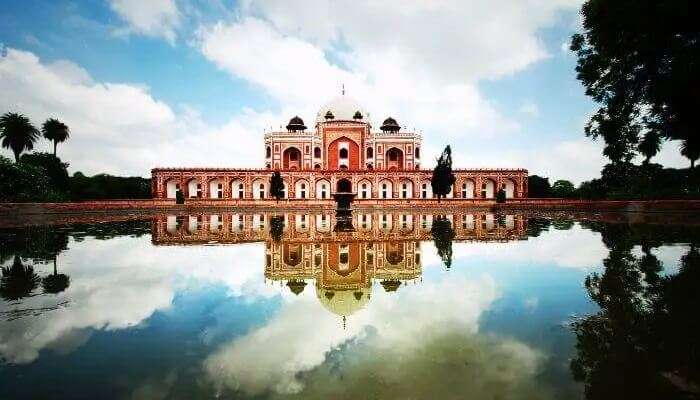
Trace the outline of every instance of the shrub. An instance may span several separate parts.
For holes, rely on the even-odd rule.
[[[497,192],[496,197],[496,202],[499,203],[505,203],[506,201],[506,193],[504,189],[501,189]]]

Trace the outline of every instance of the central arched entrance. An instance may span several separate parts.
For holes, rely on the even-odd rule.
[[[336,186],[336,192],[334,196],[337,206],[336,218],[337,217],[336,229],[344,230],[348,228],[352,229],[351,218],[340,218],[345,217],[349,215],[339,215],[338,213],[344,210],[343,212],[349,212],[351,204],[355,195],[352,192],[352,183],[347,179],[344,178],[337,181]]]
[[[351,193],[352,191],[352,186],[351,182],[347,179],[343,178],[343,179],[338,180],[336,187],[336,191],[340,193]]]
[[[327,154],[328,169],[334,170],[339,169],[347,169],[354,170],[360,168],[360,152],[358,144],[354,141],[346,137],[340,137],[329,144]]]
[[[386,156],[385,165],[386,163],[386,169],[391,170],[400,170],[404,169],[403,161],[404,161],[403,153],[399,148],[393,147],[387,151]]]
[[[301,154],[300,150],[295,147],[290,147],[285,149],[283,153],[283,169],[289,169],[295,170],[301,169]]]

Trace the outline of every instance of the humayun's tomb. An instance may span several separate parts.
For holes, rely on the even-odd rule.
[[[188,202],[204,202],[228,200],[234,203],[268,203],[270,179],[273,171],[280,171],[285,184],[285,199],[315,203],[332,203],[333,194],[337,192],[355,193],[355,202],[361,204],[396,202],[405,199],[411,199],[411,204],[433,198],[430,181],[433,170],[422,168],[422,137],[418,132],[406,132],[394,118],[389,117],[384,120],[379,131],[374,130],[367,111],[354,100],[343,93],[323,106],[317,113],[312,129],[308,129],[303,120],[297,116],[293,117],[286,126],[286,130],[267,132],[264,136],[265,167],[258,169],[216,168],[153,168],[152,173],[152,190],[154,198],[174,198],[180,189]],[[492,199],[501,187],[508,198],[527,198],[527,169],[453,169],[456,179],[452,192],[447,195],[447,199]]]

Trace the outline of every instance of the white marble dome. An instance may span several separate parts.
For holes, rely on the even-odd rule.
[[[322,106],[319,110],[316,116],[316,123],[326,122],[325,115],[329,110],[333,115],[335,120],[354,121],[354,114],[359,111],[361,113],[363,122],[369,122],[369,115],[366,109],[359,104],[354,98],[345,95],[341,95],[334,98]]]

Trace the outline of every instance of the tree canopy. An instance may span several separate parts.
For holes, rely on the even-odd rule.
[[[34,127],[26,116],[16,113],[7,112],[0,117],[0,134],[1,144],[3,148],[9,148],[14,154],[15,162],[19,162],[20,156],[23,151],[32,150],[34,143],[39,136],[39,131]]]
[[[567,180],[557,180],[552,186],[551,190],[552,196],[560,198],[568,198],[572,197],[575,193],[576,189],[573,184],[573,183]]]
[[[278,201],[284,197],[284,182],[279,171],[275,171],[270,179],[270,195]]]
[[[534,198],[546,198],[551,197],[551,185],[548,178],[543,177],[536,175],[530,175],[528,178],[528,196]]]
[[[45,121],[42,126],[42,133],[45,138],[53,142],[53,155],[56,156],[56,148],[58,143],[61,143],[68,139],[70,135],[70,131],[67,125],[60,121],[54,118],[50,118]]]
[[[578,55],[577,76],[586,88],[586,93],[601,105],[585,127],[586,134],[593,138],[602,138],[605,144],[603,153],[614,164],[628,165],[640,152],[647,161],[658,152],[658,143],[661,139],[682,141],[686,147],[696,149],[700,146],[697,139],[697,124],[695,114],[700,107],[700,97],[696,94],[700,83],[700,32],[697,28],[697,2],[689,0],[621,0],[612,2],[603,0],[588,0],[582,5],[583,33],[573,35],[571,49]],[[699,150],[684,152],[686,156],[696,154]]]

